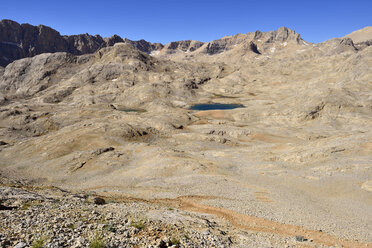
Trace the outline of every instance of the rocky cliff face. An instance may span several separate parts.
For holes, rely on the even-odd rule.
[[[49,27],[43,25],[35,26],[28,24],[20,24],[14,21],[8,20],[2,20],[0,23],[0,66],[4,67],[15,60],[27,57],[31,57],[43,53],[66,52],[77,55],[92,53],[103,47],[112,46],[116,43],[121,42],[126,42],[131,44],[141,51],[149,53],[153,50],[161,48],[162,44],[152,44],[143,40],[138,41],[124,40],[119,36],[115,35],[109,38],[103,38],[98,35],[93,36],[88,34],[81,34],[77,35],[63,36],[57,31]]]
[[[142,39],[137,41],[133,41],[125,38],[123,41],[123,42],[131,44],[133,46],[141,51],[149,54],[153,51],[157,50],[161,50],[164,46],[163,44],[159,43],[151,43],[146,41]]]
[[[68,48],[67,42],[63,38],[58,32],[48,27],[41,25],[36,27],[28,24],[19,24],[13,21],[7,20],[0,21],[0,49],[1,53],[0,62],[0,66],[5,66],[15,60],[20,58],[29,57],[42,53],[49,52],[66,51]]]
[[[66,40],[68,47],[66,48],[68,49],[63,51],[78,55],[84,54],[91,53],[103,47],[108,45],[110,46],[113,45],[112,43],[109,45],[102,37],[98,35],[93,36],[88,34],[81,34],[79,35],[63,36],[64,40]]]

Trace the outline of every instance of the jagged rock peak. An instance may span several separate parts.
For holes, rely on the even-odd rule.
[[[121,42],[123,42],[123,40],[120,36],[116,35],[112,35],[112,36],[108,38],[104,38],[104,40],[106,44],[106,46],[112,46],[116,43]]]
[[[292,40],[296,41],[298,43],[302,40],[301,36],[293,30],[285,27],[280,27],[278,30],[274,31],[267,32],[267,33],[269,36],[269,38],[264,42],[270,43],[276,41],[283,42],[287,41]]]
[[[183,41],[179,41],[171,42],[169,43],[164,46],[164,49],[171,50],[179,50],[185,52],[190,52],[194,51],[202,46],[204,43],[199,41],[191,40],[181,40]]]
[[[159,43],[152,43],[147,41],[143,39],[137,41],[133,41],[126,38],[124,38],[124,42],[127,43],[131,44],[134,47],[145,53],[149,54],[153,51],[157,51],[163,48],[164,46],[163,44]]]

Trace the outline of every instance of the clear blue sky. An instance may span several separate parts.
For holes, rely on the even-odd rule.
[[[256,30],[267,31],[274,30],[282,26],[288,27],[301,34],[304,39],[311,42],[321,42],[334,37],[340,37],[366,26],[372,26],[372,0],[321,0],[307,0],[285,1],[257,0],[253,1],[233,0],[191,0],[187,1],[171,0],[135,0],[127,1],[93,0],[89,1],[69,0],[60,1],[56,0],[1,0],[0,9],[0,19],[11,19],[20,23],[29,23],[33,25],[43,24],[51,27],[63,34],[77,34],[82,33],[99,34],[104,37],[116,34],[133,40],[144,39],[149,41],[166,43],[170,41],[190,39],[208,41],[234,34],[252,32]]]

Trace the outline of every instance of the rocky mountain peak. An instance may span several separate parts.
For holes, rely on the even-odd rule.
[[[106,46],[112,46],[116,43],[121,42],[123,42],[123,40],[120,36],[116,35],[112,35],[112,36],[108,38],[104,38],[104,40],[106,44]]]
[[[137,41],[133,41],[125,38],[124,41],[125,43],[129,43],[130,44],[134,47],[141,51],[149,54],[153,51],[157,51],[163,48],[164,46],[163,44],[159,43],[152,43],[147,41],[143,39]]]
[[[275,31],[271,31],[267,33],[268,38],[265,42],[267,43],[271,43],[276,41],[280,42],[291,41],[295,41],[298,43],[302,40],[300,34],[298,34],[293,30],[290,29],[286,27],[282,27]]]

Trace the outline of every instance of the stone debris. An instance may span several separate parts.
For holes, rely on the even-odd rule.
[[[196,218],[192,221],[185,217],[185,221],[180,224],[170,224],[162,220],[154,220],[146,217],[146,212],[154,208],[140,203],[121,203],[109,202],[104,205],[96,203],[105,201],[101,198],[96,197],[93,204],[85,198],[78,197],[72,194],[65,194],[61,196],[46,197],[41,195],[36,199],[33,193],[8,187],[2,187],[1,196],[5,198],[10,195],[4,193],[10,191],[19,196],[19,198],[9,197],[3,203],[14,208],[8,211],[0,210],[0,247],[15,247],[20,248],[29,247],[36,242],[42,243],[44,247],[87,247],[94,241],[105,243],[105,247],[225,247],[231,246],[231,241],[226,234],[227,230],[223,231],[224,235],[218,235],[218,229],[213,230],[209,227],[208,231],[203,231],[193,228],[193,221],[201,224],[205,222]],[[163,208],[163,211],[170,211]]]

